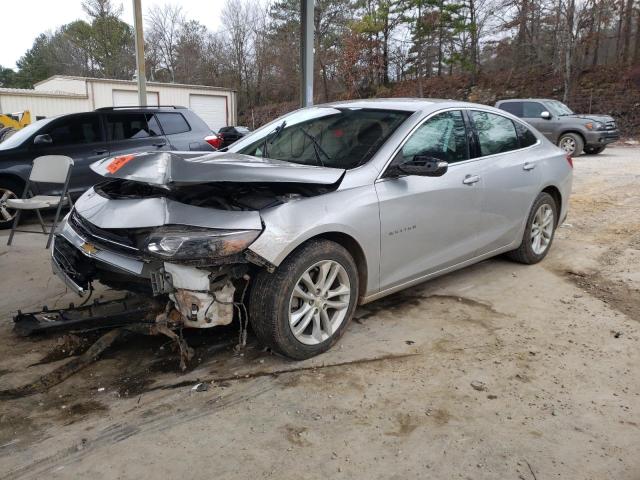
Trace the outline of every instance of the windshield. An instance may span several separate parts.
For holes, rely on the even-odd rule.
[[[6,150],[14,148],[21,145],[25,140],[38,131],[41,127],[45,125],[51,121],[51,119],[44,119],[35,122],[19,130],[4,141],[0,143],[0,150]]]
[[[556,100],[553,100],[545,102],[551,113],[557,116],[565,116],[574,114],[574,112],[567,106],[561,102]]]
[[[378,150],[395,130],[412,112],[375,109],[311,107],[286,115],[248,135],[229,147],[229,151],[237,153],[286,161],[301,164],[350,169],[366,163]]]

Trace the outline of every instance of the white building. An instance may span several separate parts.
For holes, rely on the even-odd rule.
[[[63,114],[94,110],[101,107],[114,106],[137,106],[137,86],[136,81],[118,80],[56,75],[36,84],[34,89],[18,89],[0,88],[0,113],[20,112],[29,109],[33,120]],[[237,113],[236,92],[230,89],[204,86],[147,82],[148,105],[177,105],[189,107],[196,113],[215,131],[224,126],[237,124]]]

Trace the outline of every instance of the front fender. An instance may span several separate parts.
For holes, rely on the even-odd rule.
[[[250,251],[272,264],[277,266],[298,247],[310,239],[327,233],[341,233],[352,237],[360,246],[364,254],[367,265],[367,294],[377,291],[379,286],[380,240],[380,228],[378,199],[372,184],[333,192],[313,197],[295,200],[260,212],[264,225],[264,231],[256,241],[249,247]]]

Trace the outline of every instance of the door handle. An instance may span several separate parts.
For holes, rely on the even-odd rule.
[[[463,183],[463,184],[468,185],[472,185],[476,183],[480,180],[480,177],[476,175],[468,175],[464,178]]]
[[[160,142],[156,143],[153,143],[152,145],[159,148],[162,147],[166,146],[168,144],[165,142]]]
[[[530,162],[525,162],[523,166],[523,169],[527,171],[533,170],[536,166],[534,163]]]
[[[95,150],[94,153],[96,155],[102,155],[108,152],[108,150],[104,149],[98,149],[100,150]]]

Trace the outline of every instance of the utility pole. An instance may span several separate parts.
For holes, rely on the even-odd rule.
[[[301,10],[301,28],[300,57],[301,79],[300,89],[301,103],[301,107],[313,106],[314,57],[314,0],[300,0]]]
[[[146,81],[144,50],[144,43],[143,28],[142,15],[141,0],[133,0],[135,39],[136,63],[137,68],[138,106],[147,106]]]

